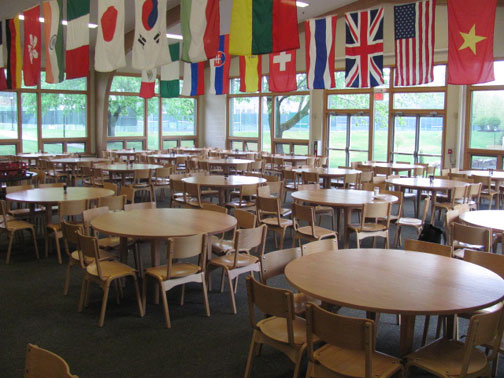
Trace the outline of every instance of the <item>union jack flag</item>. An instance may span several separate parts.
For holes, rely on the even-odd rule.
[[[378,86],[384,83],[383,76],[383,8],[349,13],[345,14],[346,28],[346,46],[345,50],[346,66],[346,70],[345,77],[346,87],[364,88]]]

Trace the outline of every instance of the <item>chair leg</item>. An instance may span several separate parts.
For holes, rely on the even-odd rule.
[[[9,264],[10,262],[10,258],[12,247],[14,236],[14,232],[9,231],[8,234],[9,241],[8,242],[8,247],[6,259],[6,264]]]
[[[252,361],[254,357],[254,353],[256,344],[255,339],[255,332],[257,331],[254,331],[254,333],[252,337],[252,340],[250,345],[249,352],[247,360],[246,367],[245,371],[244,378],[248,378],[250,375],[250,373]]]
[[[185,284],[182,284],[181,287],[181,293],[180,302],[180,306],[183,306],[184,305],[185,289]]]
[[[85,276],[82,281],[80,298],[78,306],[78,312],[82,312],[83,310],[86,294],[86,292],[87,280]]]
[[[101,308],[98,326],[101,327],[103,326],[105,317],[108,298],[110,286],[110,282],[105,282],[103,289],[103,295]]]
[[[133,276],[134,284],[138,308],[139,308],[140,317],[144,317],[144,313],[142,303],[142,299],[140,295],[140,292],[138,284],[137,278],[134,274]]]
[[[296,353],[295,358],[295,362],[294,360],[295,366],[293,376],[293,378],[297,378],[299,376],[299,372],[301,365],[301,361],[304,354],[305,348],[300,348]]]
[[[210,310],[208,298],[207,288],[206,283],[204,277],[202,280],[202,288],[204,300],[205,307],[205,311],[207,316],[210,317]]]
[[[70,278],[70,274],[72,263],[72,259],[69,259],[68,265],[67,265],[65,281],[64,288],[64,293],[62,293],[66,296],[68,294],[69,288]]]
[[[425,318],[424,330],[423,333],[421,346],[424,346],[426,343],[429,327],[430,321],[430,315],[426,315]]]
[[[283,227],[282,230],[280,234],[280,246],[279,248],[280,250],[283,249],[285,234],[285,230]]]
[[[389,249],[389,245],[388,230],[387,233],[385,236],[385,248],[388,249]]]
[[[145,275],[143,280],[142,287],[142,304],[143,312],[145,315],[146,311],[146,303],[147,285],[147,275]]]
[[[162,298],[164,313],[165,318],[166,328],[171,328],[171,324],[169,312],[168,304],[166,296],[166,292],[163,290],[162,285],[160,282],[161,299]]]
[[[39,253],[37,242],[35,230],[34,226],[33,228],[32,226],[31,231],[33,239],[34,246],[36,258],[38,259],[40,258]]]
[[[55,240],[57,255],[58,263],[61,264],[62,264],[61,250],[60,246],[59,239],[57,236],[57,234],[55,231]]]
[[[394,244],[395,248],[396,248],[401,245],[401,238],[400,240],[401,232],[401,227],[400,225],[396,225],[396,230]]]
[[[236,314],[237,312],[236,304],[235,299],[233,284],[232,280],[229,273],[230,273],[226,268],[226,273],[228,280],[230,296],[232,306],[233,314]]]

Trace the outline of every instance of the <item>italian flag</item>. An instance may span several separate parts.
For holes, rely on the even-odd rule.
[[[169,47],[170,57],[172,62],[165,65],[161,67],[160,97],[164,98],[174,98],[179,96],[180,92],[180,63],[179,59],[180,55],[180,43],[170,44]]]
[[[239,55],[241,56],[261,54],[291,50],[295,50],[299,48],[299,40],[297,10],[295,0],[234,0],[232,10],[230,32],[230,38],[229,53],[233,55]]]
[[[66,78],[71,79],[83,77],[87,77],[89,72],[89,19],[90,5],[89,0],[68,0],[67,5],[67,19],[68,23],[67,28],[66,53]]]
[[[46,83],[58,83],[63,81],[65,68],[64,53],[63,28],[62,23],[63,7],[62,0],[53,0],[43,2],[42,6],[44,19],[45,62],[46,74]]]

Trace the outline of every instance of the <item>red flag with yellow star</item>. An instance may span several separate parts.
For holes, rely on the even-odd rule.
[[[493,59],[494,29],[497,0],[448,0],[448,28],[449,32],[448,65],[448,84],[472,84],[489,82],[494,80]]]

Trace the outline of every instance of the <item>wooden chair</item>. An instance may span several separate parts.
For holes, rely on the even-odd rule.
[[[282,180],[284,183],[284,198],[282,199],[283,203],[286,199],[286,197],[288,192],[293,192],[298,190],[297,185],[298,187],[298,177],[294,171],[290,170],[283,170],[282,173]]]
[[[183,174],[176,174],[170,176],[170,207],[182,207],[184,204],[184,183],[182,179],[190,176]]]
[[[127,201],[126,200],[126,196],[124,195],[120,195],[118,196],[100,197],[98,201],[98,207],[108,207],[109,212],[110,211],[123,211]]]
[[[294,227],[293,248],[296,244],[296,240],[299,240],[299,247],[301,247],[301,240],[315,241],[327,238],[337,238],[337,232],[315,225],[315,207],[302,205],[294,202],[292,205],[293,214],[293,229]],[[300,221],[309,223],[307,226],[300,226]]]
[[[260,351],[260,347],[263,343],[269,345],[281,351],[295,364],[293,377],[298,378],[302,358],[305,352],[306,346],[306,323],[304,319],[295,315],[293,293],[288,290],[270,287],[256,281],[253,276],[247,278],[247,288],[250,320],[253,331],[244,377],[248,378],[250,374],[252,362],[256,351]],[[256,321],[256,307],[262,312],[269,316],[259,321]]]
[[[0,216],[1,216],[0,229],[8,234],[8,245],[6,259],[6,264],[10,264],[10,259],[14,238],[15,232],[26,230],[31,232],[33,239],[34,246],[36,258],[39,259],[39,254],[36,236],[35,229],[34,225],[28,222],[21,220],[13,220],[8,218],[7,213],[7,205],[5,200],[0,200],[0,207],[1,211]]]
[[[257,186],[257,197],[267,197],[283,199],[284,195],[283,181],[278,181],[276,182],[269,182],[262,186]],[[280,210],[282,217],[286,217],[290,215],[293,211],[289,208],[284,208],[283,206]],[[307,184],[310,185],[316,185],[314,184]]]
[[[318,226],[319,225],[321,224],[321,217],[324,216],[329,216],[331,221],[331,229],[334,229],[334,223],[335,213],[333,208],[329,206],[317,205],[315,207],[315,212],[316,216],[319,216]],[[299,185],[298,186],[298,190],[317,190],[321,187],[317,184],[301,184]]]
[[[84,234],[89,235],[94,235],[98,237],[99,235],[93,232],[91,225],[92,220],[98,217],[109,213],[110,209],[106,206],[94,207],[96,208],[87,209],[82,212],[82,217],[84,228]],[[120,238],[116,236],[108,236],[104,237],[99,237],[98,242],[100,248],[105,249],[111,249],[119,247],[120,243]]]
[[[319,184],[320,182],[319,174],[316,172],[310,172],[302,171],[301,174],[302,183],[305,184]]]
[[[337,238],[331,238],[329,239],[324,239],[304,244],[301,248],[302,256],[304,256],[316,253],[330,251],[338,251],[338,242]]]
[[[140,316],[144,316],[142,303],[139,290],[135,269],[125,264],[115,261],[103,261],[101,256],[97,238],[93,236],[86,236],[79,232],[78,234],[79,240],[79,246],[81,253],[82,259],[89,258],[93,258],[94,262],[86,266],[86,271],[83,278],[80,298],[78,311],[82,312],[85,305],[88,301],[89,283],[92,281],[98,284],[103,289],[103,296],[98,326],[102,327],[104,323],[106,308],[110,286],[114,281],[116,284],[116,289],[121,288],[121,284],[117,285],[119,279],[125,277],[132,277],[134,281],[137,302],[139,310]]]
[[[306,312],[306,320],[308,367],[306,377],[379,377],[383,378],[393,376],[400,371],[401,375],[403,370],[400,359],[375,351],[375,324],[373,320],[348,317],[329,312],[316,305],[308,304]],[[320,340],[325,344],[315,350],[315,346]]]
[[[453,247],[455,256],[463,258],[463,253],[464,249],[468,249],[479,250],[489,252],[492,245],[490,230],[462,224],[454,221],[451,226],[451,244]]]
[[[401,232],[403,227],[413,227],[416,231],[418,237],[422,231],[424,223],[425,223],[429,208],[430,204],[430,197],[426,197],[424,201],[421,219],[415,218],[400,217],[395,223],[396,229],[394,245],[397,247],[401,245]]]
[[[292,220],[283,218],[281,216],[281,212],[280,199],[276,198],[261,197],[259,196],[256,201],[257,215],[259,224],[266,224],[268,229],[280,235],[280,245],[279,249],[283,249],[283,245],[286,231],[286,229],[293,226]],[[276,239],[275,237],[275,246],[277,246]]]
[[[155,199],[153,194],[152,183],[152,169],[141,169],[139,170],[135,170],[133,177],[133,182],[128,186],[132,188],[135,195],[138,191],[142,192],[147,192],[149,196],[149,200],[151,203]]]
[[[445,213],[444,223],[445,229],[445,243],[448,245],[452,245],[451,239],[451,233],[452,223],[460,221],[459,220],[459,216],[460,214],[458,210],[454,209],[455,210],[450,210]]]
[[[453,250],[452,246],[435,243],[413,239],[406,239],[405,241],[404,250],[409,251],[414,251],[428,253],[448,257],[452,257]]]
[[[480,195],[480,199],[487,199],[489,202],[489,209],[493,208],[492,207],[494,197],[496,197],[496,208],[500,207],[499,206],[499,191],[492,188],[492,176],[473,176],[474,182],[482,184]]]
[[[466,202],[469,206],[471,211],[472,210],[478,210],[479,207],[481,191],[482,187],[482,183],[471,183],[468,185],[467,194],[466,192],[467,197]]]
[[[69,366],[63,358],[56,354],[33,344],[28,343],[26,349],[25,372],[24,377],[27,378],[78,378],[78,376],[71,374]]]
[[[204,210],[212,211],[224,214],[228,214],[228,210],[226,207],[215,204],[214,203],[204,202],[201,208]]]
[[[192,208],[201,209],[202,202],[201,195],[201,189],[199,184],[190,183],[184,182],[184,203],[185,207]]]
[[[155,170],[154,177],[151,183],[152,191],[155,198],[158,190],[161,190],[161,200],[163,200],[165,195],[165,191],[170,188],[170,176],[174,173],[174,169],[171,165],[170,167],[158,168]]]
[[[449,210],[453,210],[456,204],[457,204],[457,200],[462,200],[466,198],[466,193],[467,187],[465,186],[463,187],[456,187],[451,190],[451,200],[448,202],[439,202],[436,198],[436,202],[433,204],[433,208],[430,221],[431,224],[434,224],[434,220],[436,211],[439,211],[439,216],[443,210],[447,211]]]
[[[234,250],[234,244],[236,236],[236,229],[248,229],[256,227],[257,220],[256,215],[252,213],[245,210],[235,209],[233,216],[237,219],[237,223],[235,231],[233,234],[233,238],[229,240],[222,237],[212,236],[211,238],[212,252],[219,256],[224,255]]]
[[[265,224],[258,227],[247,229],[241,229],[236,231],[236,236],[234,240],[233,252],[210,260],[207,267],[208,273],[208,278],[212,270],[219,268],[223,269],[228,279],[232,308],[234,315],[237,312],[235,298],[234,294],[237,286],[233,285],[233,280],[238,279],[239,275],[249,272],[261,272],[260,263],[262,257],[264,253],[267,228]],[[250,254],[251,249],[258,249],[258,257]],[[234,283],[237,285],[237,281]]]
[[[205,278],[205,273],[207,242],[207,237],[204,233],[187,237],[169,238],[167,249],[167,264],[165,265],[152,267],[145,270],[145,278],[143,282],[143,311],[146,312],[146,301],[147,277],[151,277],[158,283],[162,293],[162,297],[166,326],[166,328],[171,328],[170,317],[166,292],[177,286],[182,286],[181,306],[184,302],[184,292],[185,284],[191,282],[201,283],[203,293],[206,315],[210,317],[210,313]],[[195,264],[187,261],[186,259],[194,258],[199,257],[199,264]]]
[[[6,199],[6,213],[11,216],[20,219],[28,220],[31,216],[29,208],[20,203],[16,203],[16,207],[13,207],[13,202]],[[7,195],[16,192],[24,191],[29,190],[35,187],[32,185],[18,185],[14,186],[5,186],[5,192]]]
[[[390,221],[391,203],[387,202],[371,202],[363,205],[362,209],[361,222],[357,225],[348,224],[348,232],[353,230],[356,234],[357,248],[360,248],[360,240],[369,237],[383,237],[385,240],[385,248],[389,248],[388,234],[390,225]],[[367,222],[365,221],[370,218],[375,219],[375,222]],[[382,224],[377,222],[378,219],[383,220]]]
[[[255,197],[257,190],[257,184],[252,184],[248,185],[243,185],[240,187],[238,200],[234,199],[231,201],[226,203],[225,206],[230,208],[237,209],[251,209],[255,206],[255,202],[251,200],[254,195]]]
[[[113,190],[115,196],[116,195],[118,194],[118,184],[111,182],[106,181],[104,182],[103,183],[103,189]],[[103,198],[105,198],[104,196]]]

